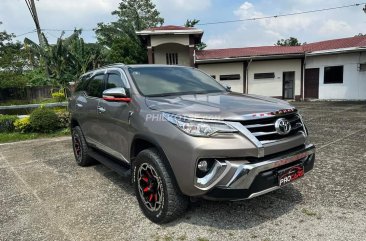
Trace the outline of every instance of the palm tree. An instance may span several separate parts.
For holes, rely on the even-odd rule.
[[[90,69],[94,68],[104,60],[102,48],[95,44],[86,44],[81,36],[81,30],[76,30],[68,37],[63,39],[64,31],[57,40],[56,44],[49,44],[44,35],[42,35],[44,39],[44,47],[42,47],[31,40],[27,38],[24,41],[25,46],[30,55],[32,63],[36,65],[46,65],[41,61],[46,61],[50,78],[56,81],[57,84],[61,87],[66,87],[70,81],[74,81],[83,73]]]

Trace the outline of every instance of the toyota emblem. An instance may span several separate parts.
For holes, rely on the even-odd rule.
[[[288,134],[291,130],[291,124],[288,120],[283,118],[279,118],[275,123],[275,128],[278,134],[280,135],[284,135]]]

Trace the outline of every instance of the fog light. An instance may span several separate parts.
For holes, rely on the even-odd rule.
[[[203,161],[199,161],[197,166],[199,170],[203,172],[207,172],[208,170],[208,162],[205,160],[201,160]]]

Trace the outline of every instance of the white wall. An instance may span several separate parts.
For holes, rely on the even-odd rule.
[[[229,63],[207,64],[200,64],[199,63],[198,68],[210,75],[214,75],[216,76],[216,80],[223,84],[231,86],[231,90],[237,92],[243,93],[243,63],[241,62],[237,62],[235,63]],[[230,80],[220,81],[220,75],[230,75],[233,74],[240,74],[240,80]]]
[[[152,35],[151,38],[151,46],[153,47],[158,46],[163,44],[174,43],[180,44],[183,45],[189,45],[189,35]]]
[[[306,58],[306,68],[320,68],[319,85],[319,99],[366,99],[366,72],[359,72],[357,69],[359,63],[366,63],[366,51],[361,53],[337,54],[332,55],[314,56],[310,56]],[[339,84],[324,84],[324,67],[331,66],[338,66],[343,64],[344,68],[343,79],[343,83]]]
[[[178,44],[164,44],[158,46],[154,48],[154,54],[155,64],[167,64],[166,61],[166,53],[177,53],[178,55],[178,63],[179,65],[190,66],[189,51],[189,47]]]
[[[295,96],[301,94],[301,59],[292,59],[288,60],[279,60],[257,61],[251,62],[248,68],[248,94],[255,94],[267,96],[275,96],[282,97],[283,93],[283,72],[295,71],[295,79],[294,88]],[[254,79],[254,73],[269,73],[274,72],[276,77],[273,79]]]

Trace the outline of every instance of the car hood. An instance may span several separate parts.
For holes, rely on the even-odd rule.
[[[205,119],[230,120],[241,120],[246,119],[246,116],[256,113],[268,113],[286,109],[295,109],[288,102],[281,100],[267,97],[230,92],[226,93],[202,94],[190,95],[186,95],[162,97],[146,97],[146,104],[151,109],[160,111],[194,118]]]

